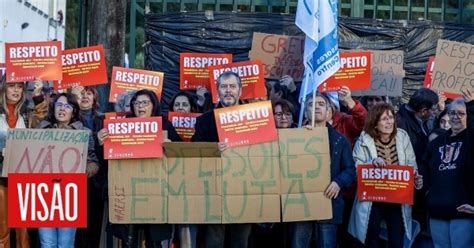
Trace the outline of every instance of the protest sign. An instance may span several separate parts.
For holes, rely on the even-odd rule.
[[[7,173],[85,173],[88,150],[89,133],[87,131],[77,130],[55,129],[9,129],[6,138],[6,147],[4,155],[4,165],[3,176],[7,176]]]
[[[324,197],[323,192],[330,182],[330,168],[329,147],[326,127],[313,130],[293,129],[280,130],[280,140],[276,141],[228,149],[221,153],[215,142],[197,142],[193,143],[169,142],[163,144],[165,155],[163,159],[109,160],[109,209],[111,223],[242,223],[279,222],[283,210],[283,221],[323,220],[332,218],[331,200]],[[157,206],[152,209],[146,206]]]
[[[210,85],[213,102],[217,103],[219,100],[217,88],[217,79],[222,73],[226,71],[230,71],[234,72],[239,75],[242,83],[241,94],[240,99],[253,99],[261,97],[266,97],[266,89],[264,80],[263,75],[263,71],[262,62],[258,60],[253,61],[247,61],[235,63],[224,65],[214,66],[210,66],[209,69]]]
[[[410,166],[391,165],[381,168],[374,167],[373,165],[357,165],[357,177],[358,197],[359,201],[386,202],[413,205],[414,189],[414,168]]]
[[[183,141],[190,141],[192,136],[194,135],[195,129],[196,118],[200,116],[202,114],[200,113],[196,113],[174,112],[168,112],[168,119],[171,123],[172,124],[176,131]]]
[[[87,227],[87,173],[10,173],[8,179],[8,228],[19,227],[29,228],[38,227]]]
[[[112,223],[166,223],[168,210],[167,205],[167,182],[166,165],[162,159],[134,159],[130,160],[109,160],[108,178],[109,214],[109,218]]]
[[[166,158],[168,178],[168,219],[169,223],[221,223],[221,205],[222,201],[221,186],[221,157],[216,143],[195,142],[191,143],[184,143],[166,142],[164,146],[166,153]]]
[[[139,118],[128,118],[106,119],[104,121],[104,127],[108,129],[109,133],[109,137],[104,142],[104,159],[119,159],[142,158],[158,158],[163,156],[162,146],[163,136],[162,117],[141,117]]]
[[[352,92],[354,96],[365,96],[369,95],[378,96],[394,96],[392,97],[402,96],[402,91],[403,79],[405,75],[405,72],[403,68],[404,62],[404,55],[403,51],[397,50],[381,51],[371,50],[371,86],[369,90],[358,90]]]
[[[249,53],[249,60],[261,60],[263,64],[265,78],[273,78],[280,79],[282,76],[287,75],[291,76],[296,81],[302,80],[304,69],[303,62],[304,46],[305,36],[291,36],[271,34],[254,32],[253,34],[252,47]]]
[[[105,61],[104,50],[102,44],[97,46],[86,47],[66,50],[62,52],[62,80],[57,82],[54,89],[66,89],[70,87],[79,85],[82,86],[87,86],[101,84],[106,84],[108,81]]]
[[[109,102],[116,103],[118,95],[130,90],[136,90],[147,89],[155,92],[159,100],[161,97],[164,77],[164,73],[155,71],[151,71],[136,69],[117,67],[113,67],[109,100]]]
[[[437,44],[436,53],[436,57],[433,70],[431,86],[432,89],[448,93],[462,94],[461,90],[467,89],[474,90],[474,45],[466,43],[444,40],[440,39]]]
[[[200,86],[210,89],[210,85],[209,72],[208,67],[215,65],[222,65],[232,63],[232,54],[206,53],[180,53],[180,90],[194,90]]]
[[[265,102],[260,102],[223,108],[219,108],[214,110],[216,125],[220,141],[224,141],[228,142],[229,147],[247,146],[248,145],[273,141],[278,139],[273,115],[272,106],[270,101],[263,101]]]
[[[62,78],[61,58],[62,50],[60,41],[49,41],[45,42],[32,42],[10,43],[5,43],[6,55],[7,82],[19,82],[36,80],[34,78],[39,78],[42,80],[61,80]]]
[[[356,90],[363,90],[370,89],[371,81],[371,55],[369,51],[346,51],[340,53],[340,63],[341,67],[334,75],[329,78],[319,86],[319,92],[333,91],[337,91],[343,86],[350,87],[351,91]]]
[[[0,63],[0,77],[4,77],[3,76],[6,72],[6,65],[4,63]]]
[[[330,183],[330,160],[329,141],[327,128],[316,128],[312,130],[298,129],[279,129],[280,168],[281,172],[281,195],[282,221],[300,221],[332,219],[332,213],[331,200],[324,197],[324,192]]]
[[[432,76],[432,74],[435,62],[435,56],[430,56],[427,65],[424,82],[423,86],[426,88],[431,88]],[[439,93],[444,95],[448,98],[451,99],[462,98],[462,95],[460,94],[446,93],[447,92],[436,91],[439,92]]]

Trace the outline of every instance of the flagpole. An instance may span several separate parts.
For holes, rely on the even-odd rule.
[[[312,120],[311,125],[314,129],[315,125],[315,109],[316,103],[315,99],[316,95],[316,87],[313,91],[312,98],[313,102],[312,107]]]
[[[306,99],[307,91],[307,86],[306,88],[307,83],[306,81],[308,76],[307,71],[307,69],[305,69],[305,72],[303,78],[302,87],[303,88],[299,90],[303,90],[303,97],[301,97],[301,91],[300,94],[300,104],[301,102],[300,108],[299,119],[298,123],[298,127],[301,128],[302,126],[303,119],[304,115]]]

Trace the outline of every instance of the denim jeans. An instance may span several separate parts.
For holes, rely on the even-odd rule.
[[[332,248],[336,247],[337,242],[336,241],[337,229],[337,225],[328,222],[320,221],[307,221],[305,222],[298,222],[292,223],[292,248],[305,248],[310,247],[311,242],[312,238],[316,240],[317,247],[326,248]]]
[[[454,219],[450,220],[434,219],[430,219],[430,226],[431,234],[435,248],[461,248],[474,247],[474,219]]]
[[[205,247],[208,248],[223,248],[225,244],[226,231],[228,232],[230,240],[229,244],[231,248],[244,248],[248,247],[249,236],[251,231],[251,224],[210,224],[206,226]]]
[[[69,248],[74,247],[74,242],[75,238],[76,228],[39,228],[38,230],[40,242],[42,248]]]
[[[185,248],[196,248],[197,246],[197,236],[198,228],[197,224],[180,224],[178,229],[179,231],[180,247]]]

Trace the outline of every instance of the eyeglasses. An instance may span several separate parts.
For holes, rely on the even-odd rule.
[[[67,103],[57,102],[55,104],[56,109],[57,108],[63,108],[68,110],[72,110],[73,108],[73,106]]]
[[[389,116],[387,117],[381,118],[380,121],[385,121],[383,122],[392,121],[395,119],[394,116]]]
[[[293,116],[292,113],[288,112],[285,113],[281,112],[277,112],[273,114],[275,115],[274,116],[278,119],[281,119],[284,115],[286,119],[292,119]]]
[[[377,102],[382,101],[384,100],[378,97],[369,97],[368,96],[367,101],[374,101]]]
[[[448,114],[450,117],[454,117],[456,116],[460,118],[462,118],[466,116],[466,113],[465,112],[453,111],[449,111]]]
[[[141,101],[137,101],[133,102],[133,106],[138,107],[142,106],[145,107],[149,106],[151,102],[150,100],[145,100]]]

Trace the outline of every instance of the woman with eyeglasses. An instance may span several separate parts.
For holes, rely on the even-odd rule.
[[[86,171],[89,178],[97,172],[98,162],[94,148],[94,140],[91,131],[81,123],[79,113],[80,109],[75,96],[68,93],[63,93],[56,96],[51,104],[47,119],[42,121],[36,128],[45,129],[61,129],[84,130],[88,131],[91,136],[89,138]],[[74,247],[76,228],[39,228],[38,230],[41,247]]]
[[[146,247],[162,247],[162,242],[171,239],[172,229],[172,225],[168,224],[148,224],[144,225],[132,224],[124,224],[123,226],[125,230],[121,238],[122,240],[122,247],[133,248],[137,248],[139,243],[138,235],[140,228],[145,230]],[[162,116],[160,104],[156,95],[153,91],[144,89],[136,92],[131,99],[131,110],[127,115],[128,118],[139,117],[149,117]],[[162,118],[163,130],[168,130],[168,139],[172,141],[182,141],[174,128],[166,118]],[[102,146],[105,139],[109,137],[108,130],[104,128],[98,132],[97,136],[100,143]]]
[[[273,112],[274,116],[275,124],[277,128],[296,128],[295,119],[295,111],[293,106],[289,101],[282,99],[280,99],[273,103]]]
[[[353,152],[353,156],[355,160],[356,166],[363,164],[371,164],[377,167],[384,167],[387,165],[398,165],[411,166],[417,168],[415,154],[408,135],[403,129],[397,129],[394,110],[392,106],[386,103],[381,103],[372,107],[369,111],[364,130],[357,141]],[[365,244],[365,247],[379,247],[379,236],[381,229],[381,222],[384,220],[386,224],[388,233],[388,247],[399,248],[404,247],[404,238],[412,240],[412,227],[411,206],[407,204],[402,204],[366,201],[360,201],[356,198],[353,206],[349,224],[349,233]],[[421,188],[423,181],[421,177],[415,173],[415,188]]]
[[[473,213],[474,199],[474,155],[473,151],[474,143],[474,136],[473,123],[469,119],[474,116],[474,91],[467,90],[463,91],[464,99],[456,99],[448,105],[447,111],[451,129],[436,138],[429,144],[419,169],[425,180],[425,185],[427,204],[431,234],[435,248],[448,247],[454,248],[469,247],[474,247],[474,217]]]

